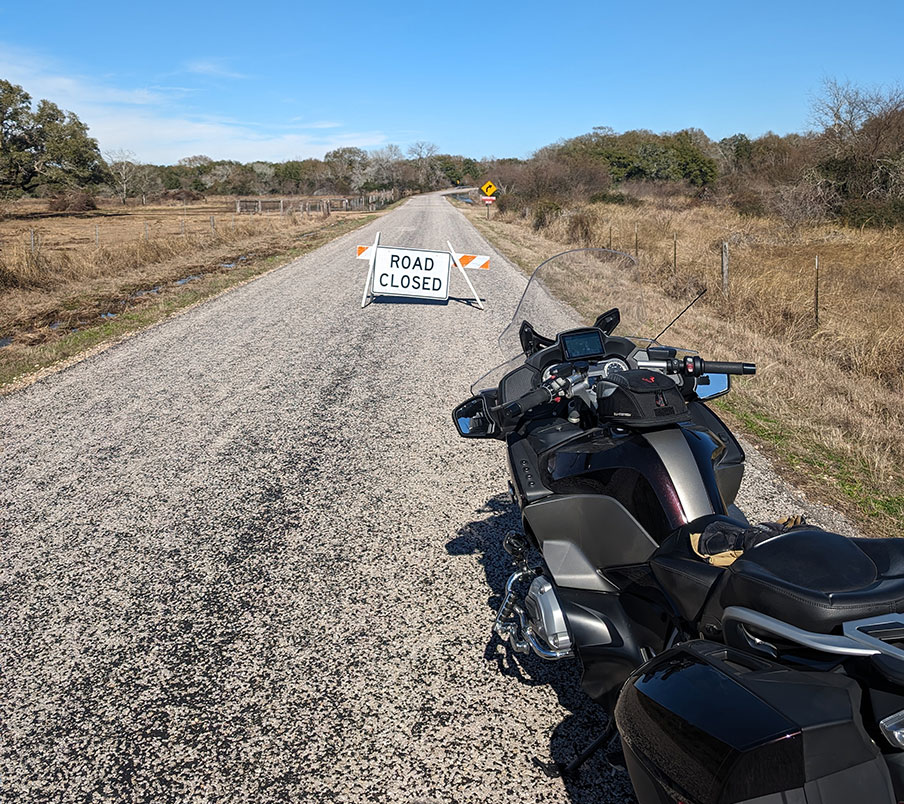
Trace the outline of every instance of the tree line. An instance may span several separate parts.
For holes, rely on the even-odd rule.
[[[45,99],[33,105],[31,96],[21,87],[0,78],[0,198],[35,196],[55,199],[80,196],[82,203],[96,195],[111,195],[125,203],[131,199],[147,200],[162,197],[192,197],[197,195],[322,194],[354,194],[393,188],[401,192],[420,192],[477,181],[483,174],[484,166],[467,157],[439,153],[434,143],[416,142],[404,152],[396,144],[369,151],[354,147],[342,147],[326,153],[323,159],[288,160],[284,162],[216,160],[204,155],[189,156],[172,165],[143,164],[131,151],[123,150],[101,153],[97,141],[88,135],[88,127],[74,114]]]
[[[689,194],[703,202],[729,204],[743,214],[775,214],[793,223],[834,217],[856,225],[894,225],[904,222],[904,90],[899,88],[870,90],[833,81],[827,81],[812,107],[812,131],[780,135],[769,132],[754,139],[742,133],[714,141],[698,128],[659,134],[644,129],[619,133],[605,127],[544,147],[527,159],[481,159],[439,153],[434,143],[417,142],[404,151],[394,144],[368,151],[353,146],[334,149],[318,159],[244,163],[198,155],[179,160],[175,165],[144,164],[128,151],[101,153],[86,124],[46,99],[35,104],[22,87],[0,79],[0,198],[31,196],[66,197],[77,191],[89,199],[106,193],[122,200],[223,195],[353,194],[392,188],[404,193],[480,183],[490,177],[503,192],[499,203],[553,210],[570,201],[633,202],[632,187]]]
[[[756,138],[740,133],[715,141],[698,128],[660,135],[644,129],[619,133],[604,127],[541,149],[528,160],[499,160],[489,168],[496,182],[504,192],[499,207],[531,208],[538,223],[569,202],[594,200],[636,204],[634,189],[691,195],[696,201],[730,205],[743,214],[773,214],[793,225],[808,221],[835,219],[854,225],[892,226],[904,223],[904,88],[868,89],[828,80],[811,107],[812,131],[780,135],[770,132]]]

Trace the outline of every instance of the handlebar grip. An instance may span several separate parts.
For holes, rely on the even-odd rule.
[[[751,363],[733,362],[724,362],[705,360],[703,363],[703,373],[729,374],[736,375],[752,375],[756,373],[756,365]]]
[[[552,392],[546,387],[542,385],[520,397],[516,400],[503,406],[502,411],[510,418],[516,418],[520,416],[525,412],[538,405],[549,402],[552,398]]]

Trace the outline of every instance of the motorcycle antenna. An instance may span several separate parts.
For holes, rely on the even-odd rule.
[[[679,319],[708,291],[704,287],[698,294],[660,333],[652,341],[658,342],[659,338]]]

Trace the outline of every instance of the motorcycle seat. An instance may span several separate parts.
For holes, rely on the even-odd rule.
[[[712,588],[724,573],[723,568],[712,565],[703,560],[692,550],[689,534],[693,527],[688,526],[666,538],[649,562],[654,575],[671,600],[681,617],[689,623],[696,622]],[[729,522],[728,517],[711,517]]]
[[[774,537],[746,550],[734,563],[727,567],[713,588],[706,606],[706,620],[721,621],[721,611],[730,606],[741,606],[757,611],[806,630],[821,633],[830,633],[845,622],[895,612],[904,612],[904,539],[878,539],[848,538],[839,534],[818,530],[792,530]]]

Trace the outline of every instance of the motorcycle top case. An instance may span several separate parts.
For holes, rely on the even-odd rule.
[[[630,370],[607,377],[607,381],[617,385],[612,393],[599,399],[598,410],[600,415],[614,424],[645,428],[658,427],[691,420],[686,403],[676,383],[669,377],[661,373],[645,370]]]
[[[841,674],[791,669],[702,639],[669,650],[639,668],[627,681],[618,700],[615,715],[633,785],[641,804],[663,804],[677,801],[690,804],[792,804],[894,804],[893,790],[885,760],[862,726],[860,719],[860,689],[854,681]]]

